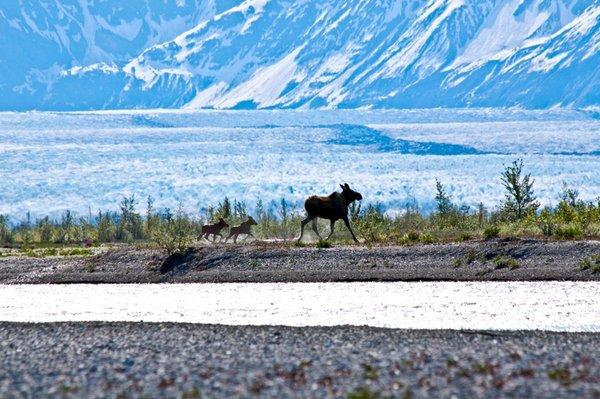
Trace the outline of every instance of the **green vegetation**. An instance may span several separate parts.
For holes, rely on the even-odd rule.
[[[186,216],[180,207],[175,216],[169,213],[160,218],[156,219],[153,227],[149,232],[152,239],[159,247],[163,249],[169,254],[177,252],[183,252],[194,243],[200,231],[196,225]]]
[[[518,268],[520,266],[518,260],[509,256],[497,256],[493,261],[495,268],[495,269],[499,269],[508,268],[511,270]]]
[[[570,370],[565,367],[560,367],[550,370],[548,373],[548,377],[553,380],[566,387],[569,387],[573,382]]]
[[[499,177],[505,191],[505,199],[495,210],[487,210],[483,204],[473,206],[454,204],[449,188],[437,179],[431,196],[435,201],[435,210],[428,214],[423,213],[415,201],[409,201],[404,210],[397,214],[386,213],[382,205],[377,203],[353,203],[349,209],[349,216],[359,238],[368,245],[433,243],[516,237],[550,237],[558,239],[600,238],[600,197],[595,202],[580,200],[578,192],[565,186],[556,206],[540,208],[533,191],[534,181],[524,170],[523,162],[519,160],[506,167]],[[246,220],[249,213],[246,202],[225,198],[215,206],[208,207],[199,215],[185,214],[181,206],[174,213],[169,209],[156,210],[151,196],[141,207],[146,209],[140,213],[138,200],[132,196],[122,199],[116,212],[100,212],[82,217],[68,210],[58,219],[44,218],[33,220],[28,213],[24,221],[14,221],[6,215],[0,215],[0,246],[32,251],[30,256],[54,256],[55,247],[89,247],[104,244],[124,243],[162,248],[168,253],[181,252],[196,244],[203,224],[213,222],[222,216],[231,226]],[[291,240],[299,234],[300,221],[304,215],[303,210],[294,208],[286,199],[266,204],[260,199],[256,204],[252,213],[257,222],[253,229],[253,235],[259,239]],[[317,242],[317,248],[328,248],[334,244],[350,244],[352,239],[342,223],[338,222],[332,240]],[[329,221],[319,220],[319,229],[324,235],[329,233]],[[516,267],[514,263],[502,259],[497,261],[498,267]],[[474,261],[474,257],[467,257],[460,264],[469,264]],[[0,257],[11,256],[5,250]],[[587,268],[594,269],[594,263]]]
[[[332,247],[332,245],[330,242],[323,240],[318,240],[316,244],[316,248],[321,249],[327,249]]]
[[[378,399],[382,396],[377,392],[371,391],[367,388],[363,387],[360,387],[348,394],[347,398],[350,399]]]
[[[19,249],[0,251],[0,258],[17,257],[22,257],[41,258],[52,257],[91,256],[95,253],[90,248],[72,247],[45,247],[39,248],[23,247]]]
[[[600,254],[596,254],[589,257],[582,258],[580,261],[580,268],[583,270],[590,270],[593,272],[591,273],[596,273],[600,272]]]

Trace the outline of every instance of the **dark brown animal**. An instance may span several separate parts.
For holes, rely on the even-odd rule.
[[[211,234],[213,237],[213,243],[218,235],[222,240],[221,230],[230,226],[220,217],[218,222],[214,224],[202,226],[202,232],[199,238],[204,238],[208,241]]]
[[[348,216],[348,206],[353,202],[357,200],[362,200],[362,195],[359,193],[350,189],[349,184],[340,185],[343,193],[335,192],[326,197],[316,196],[309,197],[305,202],[305,209],[308,217],[301,221],[301,233],[298,242],[302,239],[305,225],[312,221],[312,227],[320,240],[321,238],[317,228],[317,217],[330,220],[330,233],[327,239],[330,238],[334,231],[334,226],[336,221],[342,219],[349,230],[355,242],[359,242],[356,237],[350,226]]]
[[[254,237],[251,232],[251,227],[258,224],[251,216],[249,216],[247,221],[243,222],[238,226],[233,226],[230,230],[229,236],[225,240],[226,243],[229,238],[233,237],[234,244],[236,243],[238,236],[242,234],[246,235],[245,240],[249,237]]]

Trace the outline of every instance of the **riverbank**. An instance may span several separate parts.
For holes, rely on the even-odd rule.
[[[206,245],[191,249],[187,253],[168,257],[158,250],[123,247],[104,250],[93,256],[74,256],[37,258],[29,257],[0,257],[0,284],[47,283],[131,283],[238,282],[316,282],[339,281],[541,281],[545,280],[600,281],[600,274],[590,268],[582,270],[582,263],[600,254],[600,241],[548,241],[533,239],[515,239],[511,240],[484,240],[447,244],[421,244],[406,246],[337,246],[332,248],[298,247],[289,244],[256,242],[243,245]]]
[[[592,397],[600,395],[600,347],[598,334],[584,333],[453,331],[417,331],[344,326],[300,328],[280,327],[248,327],[158,323],[93,323],[16,324],[0,322],[0,353],[4,354],[0,371],[0,396],[61,397],[171,397],[306,397],[377,398],[366,394],[399,397]]]

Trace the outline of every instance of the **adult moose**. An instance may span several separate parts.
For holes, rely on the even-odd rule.
[[[320,240],[321,238],[317,228],[317,217],[330,220],[330,233],[327,239],[330,238],[334,231],[334,226],[336,221],[342,219],[349,230],[355,242],[359,242],[351,228],[348,217],[348,206],[353,202],[357,200],[362,200],[362,194],[352,190],[347,183],[340,185],[343,193],[335,192],[326,197],[318,196],[312,196],[306,199],[305,204],[305,209],[308,217],[301,221],[301,233],[298,242],[302,239],[305,225],[312,221],[312,227]]]

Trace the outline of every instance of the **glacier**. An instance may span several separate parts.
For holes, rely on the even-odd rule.
[[[216,204],[226,196],[246,201],[251,212],[259,198],[269,207],[284,198],[301,212],[303,199],[312,194],[328,194],[345,181],[364,195],[367,203],[381,203],[389,213],[397,213],[416,203],[424,213],[433,210],[436,177],[445,184],[456,203],[476,207],[480,202],[493,209],[503,198],[499,172],[514,159],[523,158],[527,169],[535,180],[534,189],[543,205],[556,204],[564,183],[579,190],[582,200],[596,200],[600,195],[600,122],[596,111],[498,109],[430,109],[424,110],[138,110],[79,112],[0,112],[0,213],[20,219],[29,211],[35,216],[50,215],[57,218],[68,208],[83,217],[101,210],[115,210],[123,196],[136,195],[140,211],[148,194],[155,198],[157,207],[177,208],[181,202],[185,211],[193,215],[202,215],[207,206]]]
[[[138,0],[126,4],[112,0],[17,0],[0,5],[0,86],[5,94],[0,99],[0,110],[78,110],[147,108],[228,109],[318,109],[470,107],[581,108],[600,105],[600,5],[597,0],[362,0],[358,1],[274,0],[166,0],[161,2]]]

